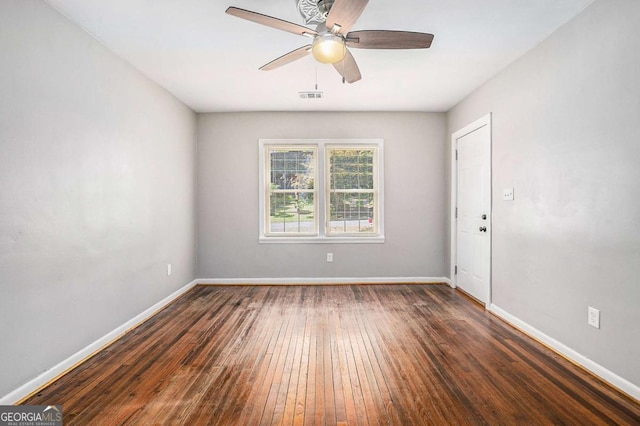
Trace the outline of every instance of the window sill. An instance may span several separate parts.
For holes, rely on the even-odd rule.
[[[272,244],[350,244],[381,244],[385,242],[385,236],[358,237],[329,237],[325,236],[303,237],[263,237],[265,236],[259,238],[259,243]]]

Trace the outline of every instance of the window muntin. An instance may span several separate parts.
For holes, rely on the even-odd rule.
[[[269,178],[267,190],[266,235],[285,235],[289,236],[304,235],[317,235],[318,231],[317,210],[317,191],[315,187],[317,164],[317,148],[305,146],[291,146],[287,147],[266,147],[266,173]]]

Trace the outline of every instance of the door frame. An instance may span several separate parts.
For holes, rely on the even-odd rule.
[[[490,306],[492,298],[492,233],[493,187],[492,160],[492,114],[489,113],[452,134],[451,139],[451,178],[450,211],[450,267],[451,287],[457,288],[457,277],[455,269],[457,256],[457,220],[456,216],[458,171],[457,162],[457,140],[483,127],[487,126],[489,131],[489,171],[490,175],[489,190],[490,197],[488,217],[489,225],[489,249],[490,253],[489,257],[488,274],[489,286],[488,299],[485,306]]]

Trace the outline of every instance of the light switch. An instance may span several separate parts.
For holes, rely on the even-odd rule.
[[[588,324],[594,327],[599,329],[600,327],[600,312],[599,310],[592,307],[588,307]]]
[[[514,188],[506,188],[504,189],[503,190],[503,200],[506,201],[513,201],[514,199]]]

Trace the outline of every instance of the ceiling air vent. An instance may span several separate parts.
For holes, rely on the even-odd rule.
[[[299,92],[299,94],[300,98],[305,99],[319,99],[323,98],[323,92],[321,91],[306,91],[304,92]]]

